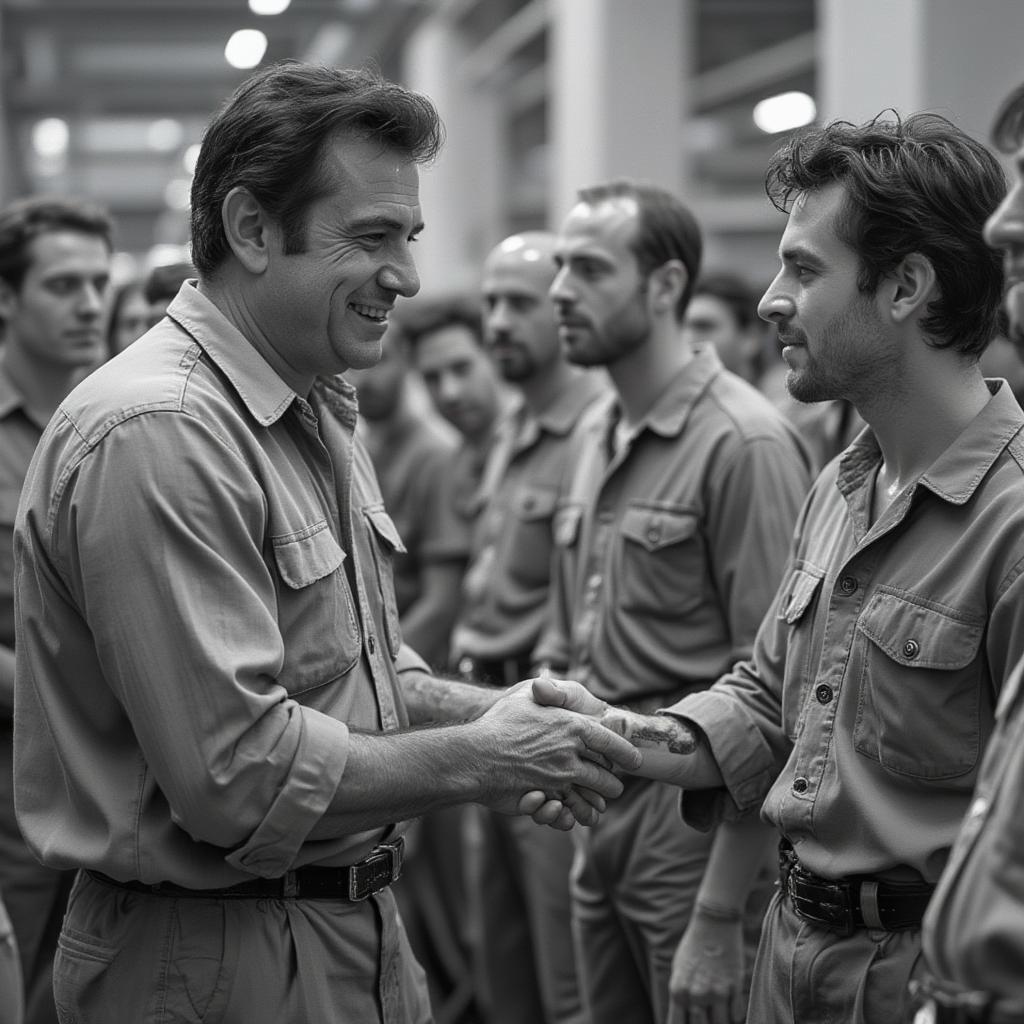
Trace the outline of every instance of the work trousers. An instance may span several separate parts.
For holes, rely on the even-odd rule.
[[[471,845],[473,901],[479,927],[475,972],[489,1024],[581,1024],[584,1020],[576,974],[570,918],[569,875],[573,857],[573,843],[570,834],[536,824],[528,817],[513,817],[474,807],[478,833]]]
[[[73,889],[54,967],[54,989],[61,1024],[111,1024],[122,1021],[164,1024],[430,1024],[431,1015],[423,972],[413,957],[390,890],[384,890],[362,902],[350,903],[343,900],[183,897],[142,894],[80,872]]]
[[[752,981],[748,1020],[757,1024],[904,1024],[912,1018],[909,982],[922,973],[920,929],[890,932],[879,929],[857,929],[846,937],[804,920],[795,913],[788,898],[779,893],[773,900],[766,915]]]
[[[699,886],[703,876],[714,834],[695,831],[680,819],[678,787],[627,776],[623,794],[610,804],[596,826],[572,830],[577,846],[571,885],[576,956],[587,1018],[590,1024],[663,1024],[667,1019],[672,958],[690,918]],[[744,929],[747,953],[751,962],[773,882],[767,873],[747,901]]]

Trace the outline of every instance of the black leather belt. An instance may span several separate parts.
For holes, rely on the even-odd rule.
[[[458,671],[463,678],[484,685],[504,687],[513,685],[521,680],[530,678],[535,675],[529,655],[500,659],[487,659],[464,656],[458,662]]]
[[[166,882],[148,884],[138,881],[119,881],[94,870],[86,872],[101,881],[127,890],[153,895],[180,898],[215,898],[331,899],[358,902],[386,888],[400,877],[404,858],[404,839],[400,836],[392,842],[378,845],[364,860],[348,867],[302,867],[277,878],[256,878],[228,887],[217,889],[193,889]]]
[[[809,872],[800,864],[787,841],[783,840],[780,846],[780,876],[783,892],[787,895],[794,910],[801,918],[846,936],[859,928],[874,928],[892,931],[914,929],[920,926],[935,886],[924,883],[897,883],[866,877],[827,879]]]

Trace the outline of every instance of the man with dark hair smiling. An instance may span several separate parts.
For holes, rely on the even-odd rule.
[[[17,672],[15,769],[18,820],[33,851],[53,868],[79,868],[54,969],[55,997],[63,1020],[123,1021],[196,1018],[258,1024],[335,1024],[340,1021],[426,1022],[432,1014],[389,887],[401,873],[404,822],[431,810],[473,800],[562,828],[592,820],[622,785],[610,769],[636,766],[637,754],[620,736],[581,716],[536,706],[525,687],[492,692],[434,678],[401,638],[389,563],[402,543],[383,505],[367,452],[355,436],[355,391],[338,374],[376,362],[392,306],[420,287],[410,247],[421,228],[417,165],[437,152],[441,126],[430,101],[369,73],[285,62],[259,71],[209,123],[196,169],[192,197],[193,251],[199,286],[186,282],[158,325],[80,384],[51,419],[30,468],[15,527]],[[409,730],[432,719],[464,724]]]

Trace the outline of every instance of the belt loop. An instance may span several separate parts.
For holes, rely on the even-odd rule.
[[[878,898],[879,883],[874,881],[862,881],[859,886],[859,903],[865,926],[872,928],[881,929],[885,927],[880,917]]]
[[[282,878],[282,897],[286,899],[293,899],[297,897],[299,888],[295,870],[291,870],[286,872]]]

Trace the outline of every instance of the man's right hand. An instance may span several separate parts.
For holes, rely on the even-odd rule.
[[[465,726],[481,731],[481,773],[485,781],[481,802],[503,813],[529,813],[538,821],[559,828],[571,827],[573,823],[593,824],[607,800],[619,796],[623,787],[614,770],[630,772],[640,766],[641,756],[634,746],[587,714],[537,703],[530,687],[518,687],[509,692],[478,720]]]

